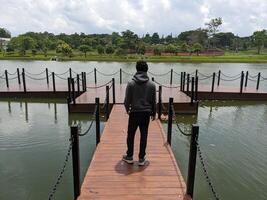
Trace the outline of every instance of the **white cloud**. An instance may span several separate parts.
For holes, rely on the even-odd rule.
[[[120,32],[129,29],[141,35],[147,32],[151,33],[156,32],[166,35],[172,33],[176,35],[183,31],[204,27],[204,23],[215,17],[222,17],[224,22],[221,28],[222,31],[232,31],[236,34],[243,36],[251,35],[253,31],[267,27],[267,1],[263,0],[194,0],[187,1],[181,0],[67,0],[19,0],[0,0],[0,27],[4,27],[8,29],[15,35],[29,31],[47,31],[57,33],[65,32],[66,33],[80,32],[91,33],[109,33],[115,31]]]

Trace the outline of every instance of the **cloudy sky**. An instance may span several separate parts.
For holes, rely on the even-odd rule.
[[[183,31],[195,29],[201,27],[212,18],[219,17],[223,17],[223,24],[220,31],[230,31],[240,36],[247,36],[252,34],[254,30],[267,29],[267,0],[0,0],[0,27],[4,27],[11,31],[13,36],[30,31],[41,32],[46,31],[56,33],[72,33],[76,32],[93,33],[103,33],[120,32],[129,29],[141,35],[148,33],[159,32],[161,36],[171,34],[176,35]]]

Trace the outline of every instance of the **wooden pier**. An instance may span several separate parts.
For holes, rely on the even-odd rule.
[[[81,189],[81,193],[77,200],[129,200],[153,200],[174,200],[185,199],[186,186],[174,156],[170,147],[166,142],[164,131],[159,120],[151,121],[149,128],[147,152],[147,163],[143,167],[138,166],[136,161],[133,165],[127,164],[121,160],[122,156],[127,151],[126,141],[127,133],[128,115],[127,115],[123,105],[114,105],[110,117],[105,126],[104,131],[101,137],[101,141],[97,147],[83,182]],[[140,133],[138,132],[135,139],[134,159],[137,160],[139,148],[139,143]]]

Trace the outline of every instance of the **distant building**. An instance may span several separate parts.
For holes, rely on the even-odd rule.
[[[0,38],[0,49],[2,49],[6,50],[7,48],[7,46],[10,40],[10,38]]]

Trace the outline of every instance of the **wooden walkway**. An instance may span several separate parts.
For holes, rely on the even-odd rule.
[[[126,151],[126,144],[128,117],[123,105],[114,105],[109,119],[107,122],[102,135],[101,141],[97,147],[88,170],[84,179],[81,190],[81,194],[78,199],[79,200],[145,200],[180,200],[184,199],[186,186],[171,149],[165,142],[165,134],[159,120],[151,121],[149,128],[147,154],[148,161],[145,166],[139,167],[136,162],[132,165],[127,164],[120,160],[122,156]],[[135,142],[134,159],[137,160],[139,148],[139,143],[140,133],[137,131]]]

